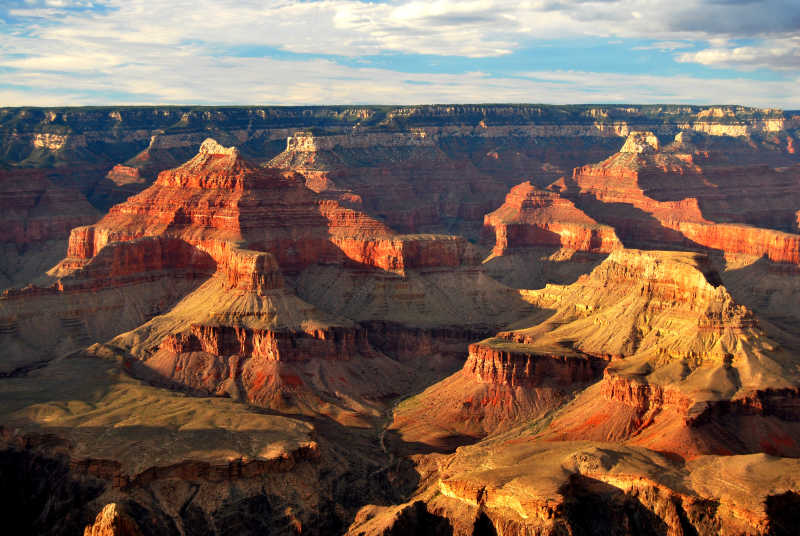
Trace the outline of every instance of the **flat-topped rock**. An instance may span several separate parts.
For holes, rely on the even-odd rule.
[[[658,139],[654,133],[650,131],[634,131],[629,134],[624,144],[620,150],[621,153],[635,153],[639,154],[644,153],[655,152],[659,150],[659,143]]]

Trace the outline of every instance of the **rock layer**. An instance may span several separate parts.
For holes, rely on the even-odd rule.
[[[407,133],[354,133],[344,136],[315,136],[301,133],[288,139],[286,150],[269,162],[271,166],[298,171],[306,176],[308,185],[320,193],[343,200],[358,199],[363,210],[384,219],[391,226],[405,232],[451,231],[453,221],[463,233],[473,234],[475,225],[485,213],[501,199],[503,188],[498,181],[482,173],[468,160],[455,160],[449,157],[424,130],[412,130]]]
[[[658,146],[641,141],[650,139],[651,133],[632,133],[622,151],[598,164],[574,169],[571,178],[562,179],[551,186],[601,222],[612,225],[627,246],[667,244],[683,248],[707,248],[737,254],[765,256],[774,261],[797,264],[800,260],[800,235],[788,232],[794,230],[794,217],[799,197],[800,172],[794,168],[776,170],[763,166],[733,169],[716,166],[705,169],[694,162],[693,155],[681,152],[686,149],[679,140],[665,151],[658,152]]]
[[[622,246],[612,227],[601,225],[581,211],[571,201],[562,198],[556,193],[538,189],[529,182],[524,182],[512,188],[502,206],[484,217],[484,234],[493,235],[495,244],[492,254],[496,256],[502,256],[510,249],[525,247],[552,247],[596,253],[607,253]]]
[[[469,245],[462,239],[451,237],[397,235],[382,223],[360,212],[341,206],[337,201],[320,198],[305,187],[302,177],[294,173],[254,167],[243,160],[235,148],[224,148],[209,138],[193,159],[176,169],[162,172],[154,185],[142,193],[115,207],[97,225],[75,230],[70,238],[69,257],[84,259],[95,256],[108,242],[133,239],[143,236],[170,236],[182,239],[208,253],[220,264],[225,264],[228,249],[220,243],[245,243],[248,248],[272,253],[283,271],[294,272],[316,263],[341,263],[347,260],[402,274],[407,269],[435,265],[456,266],[469,259]]]
[[[800,384],[796,328],[797,121],[784,112],[733,107],[414,106],[410,107],[45,109],[0,110],[0,150],[9,164],[52,167],[46,177],[82,191],[96,205],[113,202],[157,182],[112,209],[101,222],[81,221],[70,237],[68,256],[33,284],[0,296],[0,471],[7,488],[0,501],[35,534],[130,532],[166,534],[405,534],[581,534],[585,533],[756,534],[790,532],[799,501],[796,462],[774,456],[800,456]],[[451,235],[401,235],[392,230],[458,233],[477,240],[482,219],[494,254],[481,265],[481,246]],[[621,244],[687,250],[691,253],[624,250]],[[9,243],[22,258],[38,240]],[[28,203],[32,198],[14,183],[12,202]],[[577,165],[576,171],[546,190],[537,189]]]
[[[796,500],[794,474],[798,460],[781,460],[760,455],[701,458],[684,467],[655,452],[605,443],[570,442],[556,443],[534,443],[523,433],[461,449],[455,454],[440,461],[431,484],[422,487],[410,500],[424,503],[427,510],[450,524],[454,534],[474,534],[478,529],[513,535],[536,534],[544,535],[624,532],[674,534],[777,534],[789,529],[783,514],[778,513],[773,505],[781,501],[794,504]],[[368,523],[354,524],[349,534],[377,534],[396,523],[389,515],[373,517]]]

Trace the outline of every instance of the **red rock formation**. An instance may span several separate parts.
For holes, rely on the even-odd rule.
[[[132,167],[120,164],[117,164],[107,173],[103,180],[99,181],[93,186],[90,197],[91,203],[101,209],[105,209],[119,203],[123,202],[129,197],[144,190],[152,181],[142,176],[140,168]]]
[[[800,260],[800,235],[784,232],[795,230],[796,208],[800,200],[800,169],[773,170],[765,166],[731,168],[715,167],[705,170],[694,164],[691,155],[679,153],[680,143],[666,152],[658,152],[658,144],[652,145],[641,141],[649,138],[649,133],[633,133],[620,152],[599,164],[574,169],[572,178],[559,180],[551,186],[602,222],[612,225],[627,245],[648,245],[669,243],[679,247],[719,249],[725,252],[767,257],[772,261],[798,264]],[[752,225],[769,227],[774,229],[757,228]]]
[[[510,248],[548,246],[588,252],[607,253],[622,246],[611,227],[600,224],[575,207],[573,203],[553,192],[538,189],[528,181],[515,186],[506,197],[504,205],[484,217],[484,234],[493,236],[495,243],[492,255],[501,256]]]
[[[0,242],[11,242],[20,246],[49,240],[62,239],[67,236],[71,228],[90,223],[96,219],[97,213],[79,192],[53,185],[40,170],[0,170]]]
[[[405,440],[440,445],[442,437],[457,432],[472,438],[537,417],[566,403],[572,390],[586,389],[549,424],[540,439],[566,440],[626,441],[687,457],[722,452],[725,442],[715,438],[714,430],[721,426],[736,428],[736,452],[778,452],[785,456],[800,453],[800,430],[794,358],[766,335],[753,313],[735,302],[716,276],[708,257],[698,254],[617,250],[590,273],[569,286],[550,285],[538,291],[522,291],[525,298],[550,313],[534,316],[533,328],[508,330],[470,347],[470,355],[462,371],[432,387],[397,409],[394,425]],[[602,376],[601,382],[585,387]]]
[[[448,157],[437,145],[434,139],[420,129],[404,133],[375,133],[328,136],[316,136],[300,133],[288,138],[286,150],[269,163],[275,167],[298,171],[307,177],[307,184],[316,191],[335,196],[340,199],[359,199],[364,210],[385,219],[387,224],[404,232],[440,232],[448,228],[447,220],[459,220],[460,230],[468,234],[476,234],[481,217],[501,200],[504,188],[499,181],[482,173],[467,159],[455,160]]]
[[[224,148],[207,139],[196,157],[178,168],[161,173],[152,187],[112,209],[105,218],[92,227],[76,229],[70,238],[68,256],[83,260],[95,256],[108,242],[133,239],[143,236],[170,236],[182,239],[211,254],[218,264],[225,265],[228,248],[219,244],[244,242],[249,249],[272,252],[282,270],[294,272],[314,263],[341,263],[347,260],[399,273],[408,269],[442,265],[453,266],[473,261],[467,242],[460,238],[446,237],[397,235],[382,223],[358,211],[344,207],[336,201],[317,196],[304,185],[303,178],[295,173],[254,167],[243,160],[234,148]]]
[[[141,536],[141,532],[136,522],[125,513],[121,511],[118,505],[114,503],[111,503],[106,505],[98,515],[93,524],[85,528],[84,532],[84,536]]]
[[[605,365],[605,360],[580,355],[530,350],[522,345],[504,344],[506,339],[498,338],[470,345],[468,358],[462,372],[473,375],[478,382],[531,388],[546,384],[563,386],[569,388],[577,384],[598,379]]]
[[[399,406],[395,411],[392,429],[397,431],[405,443],[426,445],[430,448],[448,451],[462,444],[471,443],[487,435],[509,429],[527,420],[534,420],[564,404],[572,392],[599,378],[607,361],[567,350],[527,347],[497,336],[469,346],[468,358],[460,371]]]
[[[357,355],[369,355],[373,353],[367,341],[366,331],[362,329],[332,326],[289,332],[260,329],[250,329],[237,326],[213,326],[193,324],[189,333],[172,334],[163,339],[159,350],[176,354],[200,351],[219,357],[234,355],[249,356],[256,360],[280,361],[284,362],[307,361],[312,359],[345,360]]]
[[[780,447],[768,447],[788,456],[800,452],[800,426],[796,425],[797,390],[792,355],[768,338],[751,311],[736,303],[724,287],[714,285],[715,277],[707,261],[676,253],[670,254],[615,252],[588,276],[567,287],[551,287],[529,294],[539,305],[559,309],[545,324],[500,335],[526,345],[566,344],[585,354],[612,357],[601,381],[583,392],[554,420],[543,434],[546,438],[627,441],[687,457],[721,452],[723,448],[742,453],[761,451],[780,427],[790,439]],[[720,426],[733,426],[736,442],[718,440],[713,432]]]
[[[383,286],[382,278],[389,277],[401,288],[410,286],[404,275],[409,271],[441,272],[467,265],[472,279],[479,275],[477,254],[464,238],[429,235],[398,235],[376,219],[309,190],[297,173],[255,167],[245,162],[234,148],[224,148],[208,139],[196,157],[179,168],[161,173],[153,186],[112,209],[98,224],[75,228],[68,244],[68,256],[50,272],[57,279],[49,288],[30,287],[5,299],[42,297],[108,290],[128,285],[130,295],[156,281],[206,281],[183,298],[175,308],[165,310],[160,296],[144,296],[159,303],[146,305],[150,321],[113,341],[138,359],[129,362],[130,371],[149,380],[202,393],[227,394],[264,406],[281,406],[286,392],[297,392],[309,409],[334,400],[349,414],[372,410],[362,398],[374,399],[394,393],[397,385],[411,380],[389,380],[401,365],[374,351],[368,342],[365,329],[349,320],[326,315],[297,297],[284,283],[281,268],[291,274],[315,264],[361,267],[351,272]],[[386,380],[363,384],[366,367],[386,372]],[[85,311],[79,308],[65,324],[83,326]],[[91,339],[83,327],[78,343],[87,344]],[[423,311],[416,307],[415,318]]]
[[[106,176],[106,178],[112,181],[115,185],[120,186],[135,184],[143,184],[146,182],[142,177],[138,168],[117,164],[112,169]]]
[[[689,222],[681,222],[673,226],[690,240],[706,247],[732,253],[737,253],[759,257],[765,256],[774,262],[800,264],[800,234],[788,233],[744,225],[728,224],[718,224],[708,225]]]
[[[79,280],[93,288],[101,288],[113,282],[118,285],[134,282],[139,278],[158,277],[166,271],[181,271],[193,277],[208,277],[216,271],[216,265],[208,255],[178,239],[166,237],[147,237],[128,242],[116,242],[110,243],[89,260],[81,264],[78,271],[72,271],[76,266],[70,264],[69,258],[53,270],[69,272],[69,277],[61,280],[62,287],[66,285],[74,289]]]

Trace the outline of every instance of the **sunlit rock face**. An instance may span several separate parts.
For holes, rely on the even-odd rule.
[[[561,197],[558,193],[536,188],[528,181],[512,188],[501,207],[485,216],[484,221],[484,232],[490,236],[493,234],[495,243],[493,254],[499,256],[514,248],[537,247],[554,247],[586,252],[607,253],[622,246],[612,227],[600,224],[575,207],[574,203]]]
[[[740,107],[449,105],[404,107],[40,109],[0,110],[0,141],[3,220],[0,313],[0,474],[7,488],[1,499],[26,533],[45,534],[652,534],[789,534],[800,495],[796,474],[800,447],[800,310],[798,120],[789,113]]]
[[[684,152],[682,137],[669,147],[659,150],[658,141],[651,133],[634,133],[629,136],[620,152],[600,163],[575,169],[571,177],[560,179],[550,187],[574,202],[591,216],[614,227],[625,245],[656,247],[659,243],[682,248],[705,248],[729,253],[768,257],[771,261],[797,264],[800,260],[800,235],[794,233],[800,176],[798,168],[772,169],[766,166],[735,168],[712,166],[705,168],[695,160],[697,155]]]

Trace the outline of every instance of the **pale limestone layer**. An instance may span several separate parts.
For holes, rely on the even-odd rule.
[[[659,151],[659,143],[658,139],[652,131],[636,131],[629,134],[624,145],[620,150],[621,153],[635,153],[639,154],[647,152]]]

